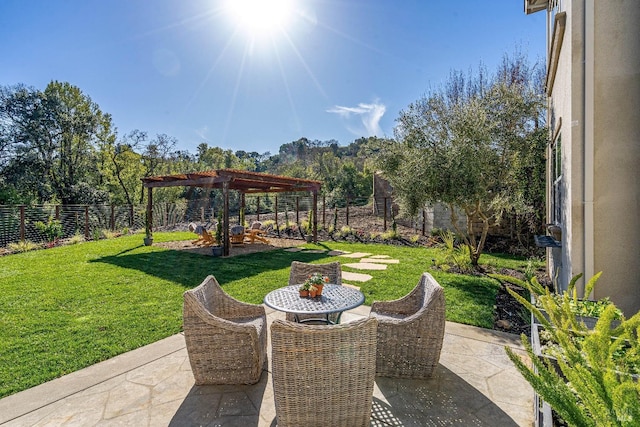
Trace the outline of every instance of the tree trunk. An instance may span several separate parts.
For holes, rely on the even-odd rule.
[[[458,217],[455,211],[455,207],[453,204],[449,204],[452,224],[457,233],[462,237],[466,245],[469,249],[470,259],[472,266],[477,267],[481,255],[487,238],[489,227],[489,219],[482,210],[478,200],[473,208],[466,206],[463,208],[467,217],[466,224],[466,232],[463,232],[458,226]],[[473,227],[475,220],[481,221],[483,225],[479,240],[477,240],[473,229]]]

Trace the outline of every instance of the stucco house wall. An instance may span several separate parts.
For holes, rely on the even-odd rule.
[[[593,91],[593,120],[594,162],[593,169],[595,174],[593,207],[594,223],[594,271],[603,271],[602,286],[596,286],[595,298],[608,296],[629,315],[640,310],[640,6],[636,0],[615,0],[610,2],[592,1],[594,11],[592,16],[587,15],[587,25],[593,24],[593,60],[587,57],[593,68],[593,80],[588,82]],[[605,246],[599,242],[608,242]]]
[[[564,289],[573,275],[583,273],[587,279],[599,271],[603,272],[591,298],[610,297],[628,316],[640,311],[640,24],[640,9],[636,0],[524,0],[527,13],[546,11],[548,18],[548,62],[547,90],[549,105],[550,143],[561,137],[562,183],[563,200],[560,218],[554,218],[552,192],[554,169],[552,143],[548,151],[547,183],[548,219],[562,228],[562,248],[548,249],[549,274],[556,278],[559,286]],[[557,31],[562,22],[564,31]]]

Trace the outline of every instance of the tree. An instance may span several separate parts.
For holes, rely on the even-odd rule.
[[[472,264],[476,266],[485,244],[490,225],[498,223],[505,211],[510,210],[520,213],[539,208],[540,193],[529,197],[519,180],[524,171],[540,171],[545,157],[532,158],[530,144],[544,147],[543,131],[540,122],[544,110],[543,95],[534,84],[532,71],[526,65],[525,58],[517,54],[512,58],[507,57],[500,71],[490,82],[483,67],[466,78],[459,72],[452,72],[445,86],[423,97],[401,112],[395,132],[396,141],[380,147],[377,157],[377,164],[391,182],[405,209],[414,214],[427,203],[443,202],[449,206],[453,225],[469,249]],[[467,218],[465,230],[458,227],[458,211],[463,211]],[[533,178],[544,182],[544,175]]]
[[[43,92],[20,85],[12,88],[3,88],[0,100],[1,148],[9,152],[8,160],[2,172],[12,171],[18,174],[11,177],[17,187],[25,186],[29,192],[36,191],[39,201],[59,200],[64,203],[103,202],[109,197],[98,184],[96,148],[99,142],[113,136],[110,114],[104,114],[96,104],[78,88],[68,83],[52,81]],[[40,184],[34,186],[30,175],[38,170]]]
[[[134,130],[120,140],[116,142],[115,137],[108,139],[102,147],[101,151],[105,161],[102,165],[101,170],[107,181],[106,185],[109,189],[111,202],[117,204],[123,204],[134,205],[133,199],[136,189],[143,187],[140,178],[144,173],[141,155],[135,151],[143,146],[147,138],[146,132]]]
[[[172,173],[171,163],[169,160],[171,156],[171,152],[177,144],[176,139],[165,134],[158,134],[155,139],[148,141],[143,144],[142,157],[142,161],[144,172],[143,176],[146,177],[170,174]],[[163,199],[162,194],[170,192],[175,193],[175,190],[162,189],[162,191],[155,192],[157,201]],[[145,195],[144,187],[140,186],[140,203],[144,203]]]

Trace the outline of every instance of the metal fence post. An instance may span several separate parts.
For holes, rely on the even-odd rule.
[[[88,240],[89,240],[89,206],[87,205],[85,205],[85,239]]]
[[[323,205],[322,210],[322,221],[323,229],[326,229],[326,196],[323,195],[322,201]]]
[[[425,236],[426,234],[426,209],[423,208],[422,212],[423,216],[422,229],[422,235]]]
[[[346,225],[349,226],[349,207],[350,197],[347,197],[346,202]]]
[[[20,241],[25,241],[25,207],[24,205],[20,205]]]
[[[383,215],[383,230],[386,231],[387,229],[387,197],[384,197],[383,200],[384,204]]]

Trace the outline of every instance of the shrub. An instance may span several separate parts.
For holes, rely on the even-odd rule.
[[[67,243],[70,245],[81,243],[85,241],[85,239],[83,235],[79,233],[76,233],[75,235],[68,239]]]
[[[354,231],[353,230],[350,226],[342,226],[340,230],[340,234],[343,236],[347,236],[353,234]]]
[[[51,216],[49,216],[48,221],[45,223],[41,221],[38,221],[34,223],[37,230],[44,235],[47,242],[55,242],[58,238],[62,236],[62,225],[61,221],[55,219]]]
[[[462,272],[466,272],[470,271],[472,266],[471,259],[469,255],[469,247],[466,245],[457,245],[454,233],[448,230],[444,230],[440,235],[443,242],[440,247],[445,251],[444,258],[444,264],[453,264]]]
[[[10,243],[8,244],[8,248],[13,252],[25,252],[33,250],[40,248],[40,247],[41,246],[36,243],[26,240],[25,240],[15,243]]]
[[[101,232],[101,238],[107,239],[111,239],[120,236],[120,233],[106,229],[102,229]]]
[[[102,230],[95,228],[94,228],[91,233],[92,235],[92,240],[96,241],[102,239],[103,237],[103,235]]]
[[[275,224],[275,220],[265,220],[267,221],[263,221],[262,224],[265,229],[270,227],[273,228],[274,228]]]
[[[396,230],[390,229],[380,234],[380,237],[385,241],[390,240],[397,239],[399,236]]]
[[[552,344],[547,351],[556,359],[556,365],[546,358],[542,360],[536,356],[526,336],[522,335],[522,342],[531,360],[533,367],[524,362],[509,348],[505,348],[509,358],[534,389],[569,425],[584,426],[637,426],[640,422],[640,386],[633,374],[637,372],[640,350],[638,339],[640,328],[640,312],[628,319],[622,318],[618,327],[612,327],[618,310],[612,302],[606,302],[594,329],[589,329],[577,319],[571,301],[575,299],[575,292],[565,292],[560,299],[540,285],[534,276],[525,282],[512,278],[507,280],[505,276],[491,275],[495,278],[523,286],[536,295],[540,305],[548,314],[544,317],[539,308],[509,288],[509,293],[531,311],[544,327]],[[585,293],[589,295],[601,273],[597,273],[586,285]],[[573,290],[579,275],[572,279],[570,286]]]

